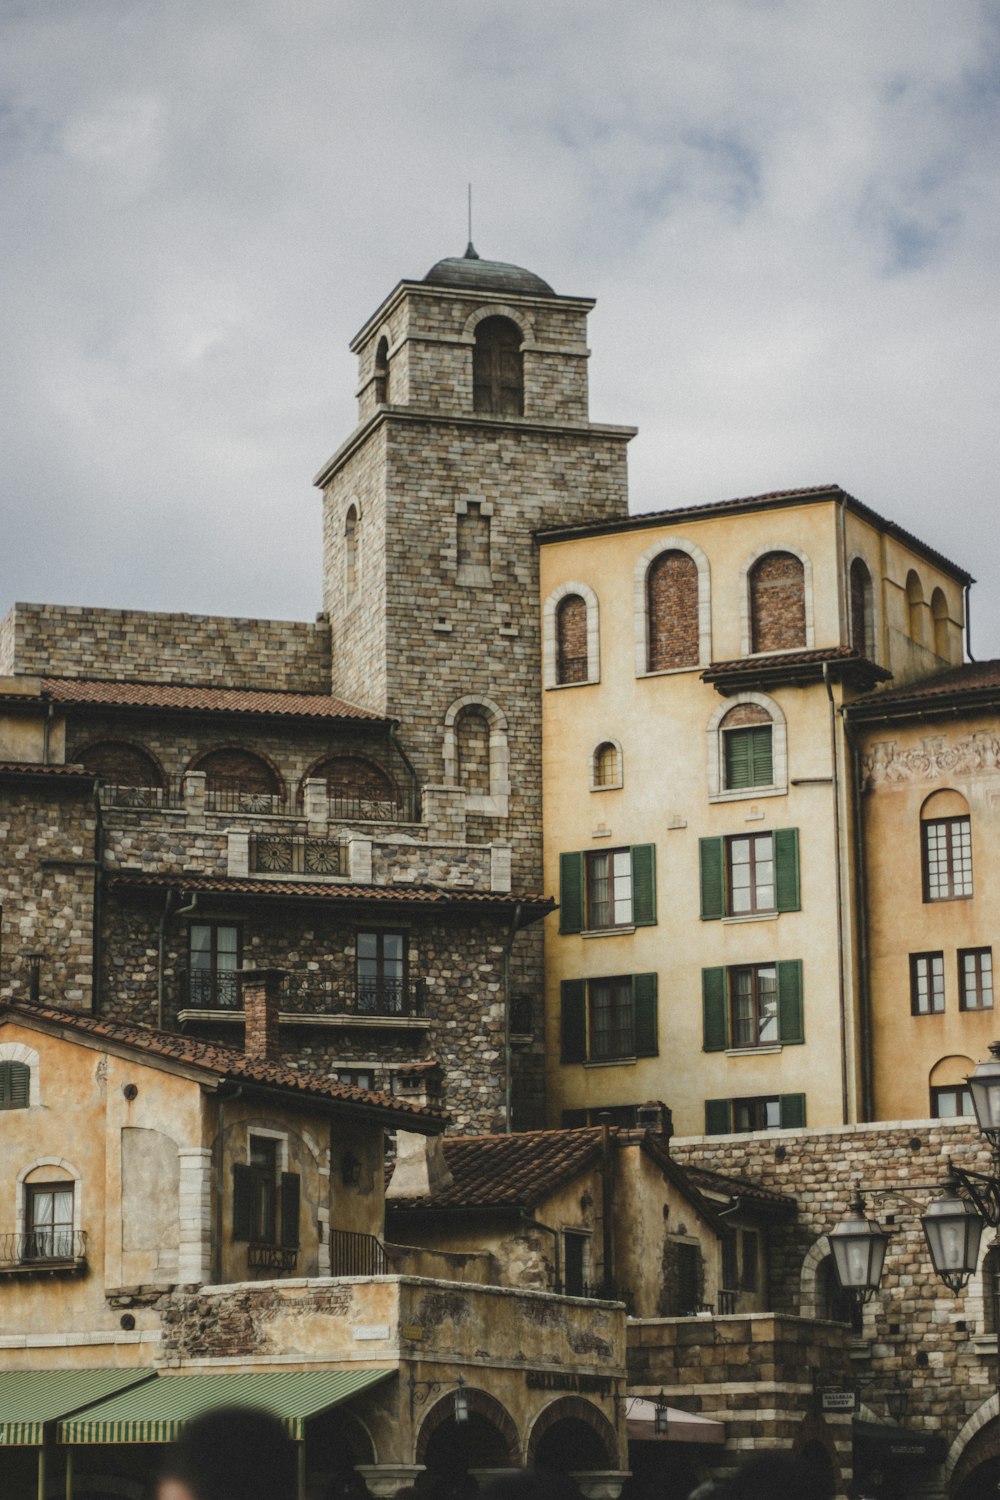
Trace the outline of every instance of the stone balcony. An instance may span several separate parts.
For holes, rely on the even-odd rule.
[[[585,1424],[594,1439],[580,1459],[580,1469],[590,1472],[584,1493],[615,1495],[628,1467],[624,1420],[625,1368],[625,1308],[619,1303],[590,1301],[463,1280],[404,1275],[361,1277],[294,1279],[205,1287],[196,1293],[175,1296],[164,1311],[162,1363],[175,1370],[230,1366],[244,1370],[384,1369],[386,1378],[351,1406],[373,1439],[373,1466],[363,1470],[374,1493],[389,1493],[421,1471],[432,1436],[437,1449],[448,1436],[439,1430],[454,1420],[456,1390],[462,1392],[477,1420],[477,1442],[486,1441],[479,1469],[533,1466],[545,1441],[560,1442],[559,1423]],[[488,1269],[480,1257],[459,1257],[452,1273],[474,1275]],[[398,1264],[399,1246],[389,1252]]]

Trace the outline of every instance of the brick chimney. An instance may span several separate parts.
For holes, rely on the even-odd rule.
[[[286,971],[278,968],[244,967],[239,971],[240,975],[245,1021],[244,1051],[248,1057],[265,1060],[277,1060],[280,1055],[279,1020],[279,994]]]
[[[391,1180],[386,1192],[386,1199],[430,1196],[452,1183],[453,1179],[445,1158],[442,1134],[426,1135],[397,1129],[396,1136],[396,1160]],[[410,1064],[399,1069],[396,1075],[395,1094],[417,1105],[441,1107],[443,1100],[443,1073],[438,1063]]]

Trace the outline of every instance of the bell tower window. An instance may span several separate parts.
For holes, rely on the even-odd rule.
[[[499,316],[485,318],[476,328],[473,356],[473,406],[475,411],[499,415],[522,415],[524,408],[524,386],[521,330],[512,320]]]

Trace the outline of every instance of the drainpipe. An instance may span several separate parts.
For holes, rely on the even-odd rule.
[[[165,934],[171,906],[175,893],[173,889],[168,889],[159,926],[158,947],[157,1008],[157,1028],[163,1029],[164,993]],[[194,911],[197,907],[198,895],[196,891],[187,906],[177,908],[173,915],[179,917]]]
[[[971,648],[971,628],[970,605],[970,597],[971,583],[967,583],[964,592],[965,614],[965,637],[966,653],[970,663],[975,661]]]
[[[522,904],[518,901],[513,915],[510,932],[503,949],[503,1002],[504,1014],[505,1122],[505,1133],[512,1133],[512,1081],[511,1076],[512,1066],[510,1012],[510,957],[512,948],[519,926]]]
[[[837,734],[837,712],[830,679],[828,662],[824,662],[822,672],[828,698],[830,722],[830,747],[833,797],[838,964],[838,1011],[840,1031],[842,1123],[849,1124],[849,1104],[845,975],[843,948],[844,925],[842,879],[842,858],[840,804],[840,779],[838,769]]]
[[[861,1119],[866,1122],[874,1118],[874,1089],[872,1067],[871,991],[868,928],[867,865],[861,754],[846,708],[842,705],[840,712],[850,753],[851,775],[852,823],[857,916],[854,928],[858,945],[860,1046],[862,1095],[861,1104]]]
[[[99,781],[95,780],[93,790],[95,817],[94,850],[93,854],[94,872],[92,926],[92,991],[91,1008],[94,1015],[101,1015],[101,951],[103,908],[103,859],[104,833]]]
[[[612,1299],[614,1294],[614,1273],[612,1223],[613,1205],[613,1147],[611,1141],[610,1126],[605,1118],[601,1126],[602,1178],[602,1243],[603,1265],[603,1290],[606,1298]]]

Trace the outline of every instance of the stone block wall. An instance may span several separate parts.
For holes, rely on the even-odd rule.
[[[0,663],[8,675],[19,674],[178,683],[223,688],[260,688],[321,693],[330,692],[330,650],[328,629],[324,623],[313,623],[17,603],[0,628]]]
[[[995,1389],[996,1339],[983,1336],[985,1316],[981,1278],[974,1279],[964,1293],[953,1295],[933,1272],[917,1214],[934,1196],[949,1156],[968,1170],[987,1171],[990,1163],[972,1119],[955,1121],[913,1122],[672,1140],[670,1153],[680,1165],[697,1162],[724,1172],[741,1175],[796,1198],[799,1208],[796,1220],[769,1230],[772,1306],[781,1313],[815,1316],[822,1307],[821,1264],[828,1251],[825,1236],[844,1215],[858,1183],[866,1194],[867,1211],[892,1233],[880,1291],[865,1308],[862,1334],[853,1345],[853,1366],[862,1383],[862,1400],[878,1420],[887,1420],[886,1392],[902,1384],[909,1393],[906,1425],[930,1432],[941,1431],[950,1442]]]
[[[0,999],[23,1000],[30,999],[31,954],[37,954],[41,998],[70,1008],[91,1009],[94,900],[95,811],[90,789],[60,787],[32,777],[30,795],[25,794],[24,785],[0,784],[0,913]]]

